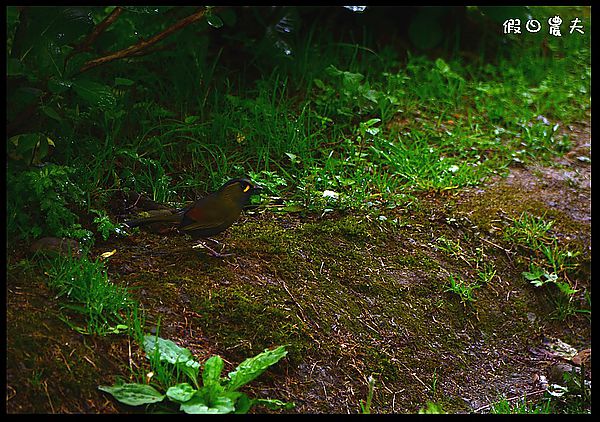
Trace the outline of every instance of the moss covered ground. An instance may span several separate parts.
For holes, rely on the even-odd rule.
[[[576,157],[590,155],[589,125],[571,128],[576,149],[547,167],[513,167],[509,175],[477,188],[441,193],[422,193],[409,205],[390,209],[384,221],[367,213],[333,212],[322,216],[300,213],[280,214],[259,209],[247,214],[219,239],[233,255],[219,260],[189,246],[189,240],[177,235],[163,236],[143,232],[126,238],[97,244],[94,254],[116,249],[107,266],[112,281],[129,288],[146,312],[148,328],[160,324],[160,335],[190,349],[202,362],[212,354],[222,355],[230,371],[238,362],[267,348],[287,343],[289,355],[245,389],[255,395],[296,402],[295,412],[357,413],[367,394],[369,376],[376,380],[371,412],[416,412],[432,400],[448,412],[473,412],[503,397],[534,396],[541,392],[538,381],[549,363],[530,353],[548,336],[558,337],[580,350],[591,346],[590,316],[576,312],[564,319],[556,318],[556,293],[551,286],[536,288],[520,274],[528,269],[531,251],[510,243],[501,235],[510,220],[525,211],[555,221],[551,233],[561,245],[581,252],[569,277],[579,290],[571,304],[576,309],[587,307],[582,292],[591,293],[591,213],[590,164]],[[23,264],[24,248],[9,251],[7,287],[7,411],[12,412],[117,412],[140,411],[118,405],[96,388],[99,384],[109,384],[118,376],[127,379],[147,364],[140,350],[125,336],[84,336],[70,329],[60,318],[66,312],[45,283],[45,275]],[[484,267],[496,273],[473,291],[473,300],[465,301],[449,289],[449,275],[474,285]]]

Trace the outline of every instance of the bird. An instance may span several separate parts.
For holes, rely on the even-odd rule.
[[[250,197],[263,189],[259,185],[253,184],[248,178],[236,178],[228,181],[218,190],[196,201],[186,208],[181,209],[172,214],[155,216],[127,221],[125,225],[132,228],[159,222],[178,224],[178,231],[188,234],[195,240],[208,239],[212,236],[224,231],[237,221],[244,207],[249,201]],[[198,246],[203,245],[214,257],[224,257],[232,254],[222,254],[207,246],[203,241]]]

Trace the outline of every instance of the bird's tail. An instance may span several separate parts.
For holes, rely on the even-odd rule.
[[[124,224],[131,228],[159,222],[170,223],[180,223],[182,218],[181,213],[174,213],[172,214],[160,215],[143,218],[127,221]]]

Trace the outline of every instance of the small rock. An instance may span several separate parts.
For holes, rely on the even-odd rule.
[[[573,347],[559,339],[550,337],[546,337],[543,341],[543,345],[549,350],[553,352],[564,359],[569,360],[577,354],[577,350]]]
[[[580,156],[576,157],[580,162],[584,162],[589,163],[591,162],[591,159],[589,157],[585,156]]]
[[[50,237],[46,237],[35,240],[30,247],[30,253],[40,253],[50,255],[72,256],[79,257],[81,253],[79,242],[73,239]]]

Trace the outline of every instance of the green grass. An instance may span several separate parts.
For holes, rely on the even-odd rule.
[[[477,283],[470,283],[466,282],[459,276],[454,277],[453,275],[449,275],[448,279],[449,283],[449,287],[446,288],[445,291],[455,293],[460,299],[463,305],[471,304],[475,301],[474,294],[475,290],[481,287],[481,285]]]
[[[585,414],[590,413],[591,405],[591,388],[589,384],[586,384],[579,374],[574,375],[570,373],[565,373],[563,377],[563,382],[560,383],[562,387],[560,395],[551,395],[547,393],[542,397],[536,400],[531,399],[526,396],[512,399],[502,398],[490,406],[489,413],[494,414]]]
[[[456,189],[483,183],[489,175],[502,174],[511,163],[546,160],[569,149],[569,140],[557,136],[556,125],[583,118],[589,108],[590,56],[586,37],[569,37],[562,40],[547,39],[550,53],[541,55],[539,37],[508,41],[513,47],[499,50],[491,61],[479,56],[470,60],[449,56],[432,59],[410,52],[404,58],[393,47],[372,48],[368,34],[356,43],[339,42],[313,25],[295,42],[293,59],[272,54],[268,43],[259,43],[253,51],[257,58],[233,75],[223,62],[227,52],[221,48],[208,57],[206,45],[192,55],[193,60],[166,52],[156,53],[156,64],[163,67],[160,78],[152,68],[112,82],[111,106],[65,108],[72,125],[58,124],[56,131],[61,137],[55,155],[76,169],[79,187],[98,202],[113,189],[131,189],[148,193],[155,201],[181,203],[217,187],[227,178],[251,173],[267,185],[272,178],[282,179],[277,191],[289,202],[322,212],[326,208],[384,207],[415,191]],[[327,189],[341,194],[339,202],[323,201],[322,194]],[[189,40],[182,35],[180,40],[185,47]]]
[[[454,241],[443,236],[440,236],[437,240],[437,247],[444,251],[452,256],[457,257],[463,253],[463,250],[461,246],[459,241]]]
[[[546,221],[541,217],[536,217],[528,213],[524,212],[517,218],[511,219],[511,225],[506,228],[503,233],[506,240],[518,243],[533,249],[538,249],[542,244],[550,241],[548,234],[554,223],[553,221]]]
[[[549,399],[538,403],[533,402],[525,398],[518,400],[508,400],[503,398],[492,405],[490,409],[490,414],[547,414],[552,413]]]
[[[372,375],[368,377],[368,386],[367,397],[365,401],[361,400],[360,402],[361,414],[371,414],[371,405],[373,394],[374,387],[375,383],[375,379]]]
[[[158,201],[172,201],[178,195],[194,196],[193,192],[213,189],[229,177],[242,173],[274,172],[286,181],[288,198],[317,207],[330,207],[306,190],[338,189],[345,196],[336,206],[362,208],[371,196],[418,190],[443,190],[478,184],[513,163],[546,159],[568,148],[568,140],[557,139],[552,125],[558,120],[578,118],[584,114],[572,105],[577,91],[587,104],[586,91],[590,78],[584,71],[576,81],[570,66],[583,62],[581,57],[570,53],[562,59],[534,56],[531,61],[517,61],[508,56],[499,56],[497,64],[480,67],[460,60],[429,59],[412,54],[403,62],[388,51],[369,50],[360,56],[352,48],[329,41],[311,29],[312,43],[299,44],[295,63],[283,63],[246,89],[242,75],[236,81],[216,75],[219,55],[196,71],[215,77],[213,90],[202,96],[202,113],[190,113],[192,100],[184,90],[175,89],[176,95],[168,99],[169,103],[188,106],[171,110],[154,100],[126,112],[124,118],[138,122],[138,135],[125,142],[120,155],[130,164],[123,170],[105,168],[106,159],[101,156],[90,164],[93,174],[114,172],[134,189],[147,191]],[[107,139],[117,138],[119,128],[106,126],[105,130],[114,132]],[[554,123],[548,126],[536,119],[542,114]],[[523,48],[532,54],[540,48],[533,43]],[[307,179],[316,181],[306,186],[299,182]],[[326,46],[317,54],[314,45]],[[346,186],[351,179],[356,182],[354,186]],[[168,81],[159,92],[167,91]]]
[[[556,319],[564,320],[569,316],[581,312],[591,312],[590,310],[580,309],[574,303],[579,291],[568,278],[568,272],[574,270],[577,266],[575,259],[582,252],[572,250],[558,243],[557,237],[551,236],[550,231],[554,223],[553,221],[546,221],[541,217],[536,217],[524,212],[517,218],[511,219],[511,224],[505,228],[503,233],[505,240],[530,249],[533,253],[528,270],[522,273],[523,277],[537,288],[546,285],[555,286],[558,294],[551,297],[555,310],[553,315]]]
[[[56,292],[56,297],[63,301],[62,308],[67,311],[61,318],[75,330],[82,333],[106,335],[112,333],[129,332],[131,327],[141,324],[136,302],[131,298],[127,289],[114,284],[109,279],[104,264],[100,261],[92,261],[87,258],[58,257],[48,261],[50,266],[47,271],[49,287]],[[78,318],[72,318],[68,315],[74,313],[82,317],[83,321],[79,323]]]
[[[425,407],[421,408],[418,412],[420,414],[443,414],[448,413],[443,410],[442,405],[439,404],[434,402],[428,401]]]
[[[545,258],[542,263],[542,267],[549,267],[553,274],[563,274],[567,271],[575,268],[574,258],[582,253],[579,251],[572,251],[558,244],[557,238],[550,235],[549,232],[554,224],[554,221],[546,221],[541,217],[535,217],[528,213],[524,212],[516,219],[511,219],[511,224],[504,229],[503,233],[505,240],[527,247]],[[544,272],[541,267],[533,264],[531,274],[541,274]]]
[[[489,262],[482,262],[481,267],[477,271],[477,275],[481,284],[485,284],[491,282],[496,275],[497,272],[495,268],[493,263]]]

